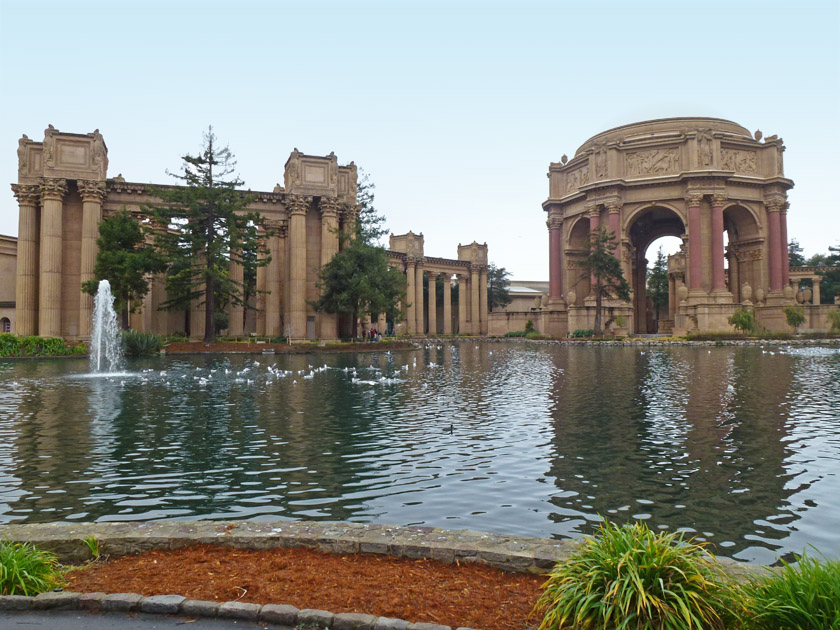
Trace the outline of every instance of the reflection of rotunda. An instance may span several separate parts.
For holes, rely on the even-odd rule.
[[[612,300],[608,319],[624,316],[628,330],[638,333],[656,332],[646,325],[645,250],[662,235],[682,237],[682,251],[669,259],[670,291],[668,325],[677,333],[730,329],[727,319],[740,304],[754,305],[760,323],[770,329],[786,329],[780,306],[790,302],[786,217],[787,193],[794,183],[783,176],[783,141],[774,135],[765,139],[732,122],[714,118],[671,118],[625,125],[596,135],[581,146],[572,159],[549,165],[550,198],[543,203],[550,237],[549,335],[562,335],[571,330],[591,327],[594,313],[588,280],[577,264],[587,253],[590,233],[603,225],[616,236],[616,254],[633,289],[631,304]],[[724,249],[724,233],[728,238],[728,247]]]

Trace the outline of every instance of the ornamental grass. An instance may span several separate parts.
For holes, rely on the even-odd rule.
[[[758,630],[794,629],[799,630],[840,630],[840,561],[821,561],[802,555],[795,565],[784,563],[780,571],[749,580],[744,589],[747,601],[746,627]]]
[[[604,522],[595,537],[586,537],[569,559],[562,561],[551,571],[534,611],[543,614],[540,630],[652,629],[663,630],[701,629],[705,630],[732,627],[743,608],[741,598],[721,566],[703,545],[684,539],[682,534],[653,532],[643,523],[620,526]]]
[[[63,584],[63,577],[56,556],[49,552],[38,549],[27,543],[0,542],[0,595],[24,595],[28,596],[52,590]]]

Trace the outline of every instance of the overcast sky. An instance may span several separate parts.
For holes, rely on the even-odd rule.
[[[283,178],[283,166],[293,146],[308,154],[336,153],[342,165],[354,159],[375,181],[377,205],[393,233],[423,232],[427,255],[455,258],[458,243],[487,242],[491,260],[512,272],[515,279],[548,279],[548,238],[541,204],[548,195],[547,166],[604,129],[647,119],[680,116],[717,116],[785,139],[785,174],[794,180],[788,230],[810,256],[840,242],[836,135],[840,102],[840,1],[554,2],[329,2],[176,2],[49,2],[0,0],[0,172],[8,184],[16,181],[17,141],[23,133],[39,141],[48,123],[66,132],[87,133],[99,128],[109,148],[109,176],[122,173],[128,181],[166,183],[165,169],[178,170],[183,153],[196,153],[209,123],[237,157],[239,174],[250,189],[269,191]],[[17,235],[17,204],[7,184],[0,194],[0,234]]]

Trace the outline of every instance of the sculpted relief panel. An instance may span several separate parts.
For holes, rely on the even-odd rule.
[[[630,176],[655,175],[678,172],[680,167],[680,158],[679,149],[675,148],[670,148],[666,149],[657,149],[628,153],[626,156],[626,174]]]
[[[757,173],[757,151],[739,150],[721,148],[721,165],[723,169],[743,173]]]
[[[589,183],[589,171],[588,164],[578,169],[567,174],[567,192],[571,192]]]

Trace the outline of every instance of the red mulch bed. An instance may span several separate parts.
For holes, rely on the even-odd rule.
[[[430,560],[415,560],[368,554],[336,555],[305,549],[244,550],[203,544],[175,550],[158,550],[95,563],[68,573],[68,590],[79,592],[136,592],[144,595],[179,594],[191,599],[292,605],[300,609],[311,608],[327,610],[334,613],[354,612],[462,627],[479,628],[483,630],[518,630],[539,624],[539,617],[529,615],[538,597],[544,577],[506,572],[473,563],[452,565]]]
[[[308,343],[293,345],[274,343],[237,342],[216,342],[209,344],[201,342],[173,342],[167,344],[165,348],[168,354],[185,353],[235,353],[258,354],[267,349],[272,349],[277,353],[301,354],[308,353],[331,353],[364,352],[415,349],[414,344],[403,342],[383,342],[348,344],[330,344],[322,347]]]

